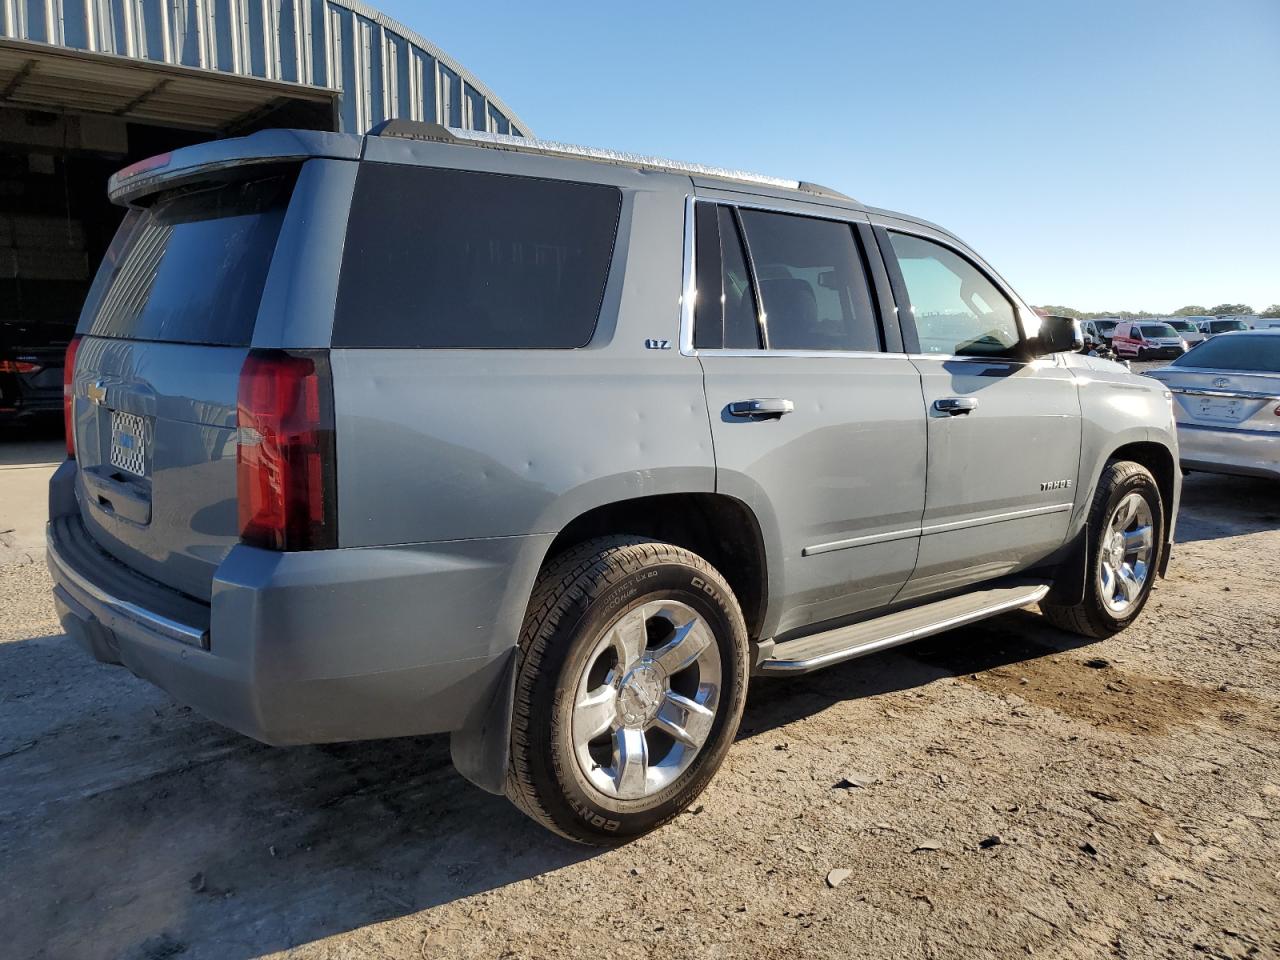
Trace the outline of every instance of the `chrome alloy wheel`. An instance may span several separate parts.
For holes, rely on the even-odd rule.
[[[1140,597],[1151,572],[1151,562],[1154,549],[1154,532],[1152,512],[1147,500],[1139,493],[1133,492],[1125,496],[1116,507],[1102,535],[1098,573],[1099,593],[1107,609],[1116,616],[1124,616]]]
[[[710,626],[690,607],[676,600],[649,601],[625,613],[604,631],[590,654],[576,688],[571,727],[574,752],[583,774],[600,793],[622,800],[643,799],[667,787],[689,768],[711,733],[717,711],[722,677],[721,654]]]

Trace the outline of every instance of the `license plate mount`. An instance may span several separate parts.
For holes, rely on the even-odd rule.
[[[1240,398],[1200,397],[1197,413],[1200,418],[1229,421],[1236,421],[1241,419],[1243,402]]]
[[[139,478],[145,478],[147,474],[148,448],[148,438],[147,421],[144,417],[119,411],[111,411],[111,433],[110,460],[111,466]]]

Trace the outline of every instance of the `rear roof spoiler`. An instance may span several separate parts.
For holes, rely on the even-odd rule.
[[[142,160],[115,173],[108,182],[108,195],[113,203],[127,205],[157,190],[199,180],[216,171],[245,166],[297,162],[313,158],[358,160],[361,152],[361,139],[356,136],[297,130],[265,130],[247,137],[213,141],[188,147]]]

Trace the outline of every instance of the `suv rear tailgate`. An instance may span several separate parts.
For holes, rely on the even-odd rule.
[[[84,337],[77,355],[73,394],[80,513],[87,530],[104,550],[145,576],[207,603],[215,570],[238,540],[236,474],[238,377],[251,344],[260,302],[297,171],[294,166],[252,169],[252,178],[191,183],[160,195],[146,207],[129,210],[89,294],[80,328]]]

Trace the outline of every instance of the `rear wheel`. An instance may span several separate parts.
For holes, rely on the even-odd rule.
[[[702,558],[682,548],[632,537],[613,537],[589,541],[551,562],[539,578],[522,633],[507,793],[522,810],[552,830],[583,843],[616,844],[655,828],[684,810],[705,787],[722,762],[736,734],[745,699],[748,672],[746,631],[736,599],[722,577]]]
[[[1089,517],[1088,572],[1084,597],[1080,603],[1066,606],[1041,603],[1042,611],[1055,626],[1094,638],[1104,638],[1125,629],[1139,617],[1155,580],[1164,523],[1163,508],[1157,482],[1144,466],[1131,461],[1112,461],[1103,469]]]

